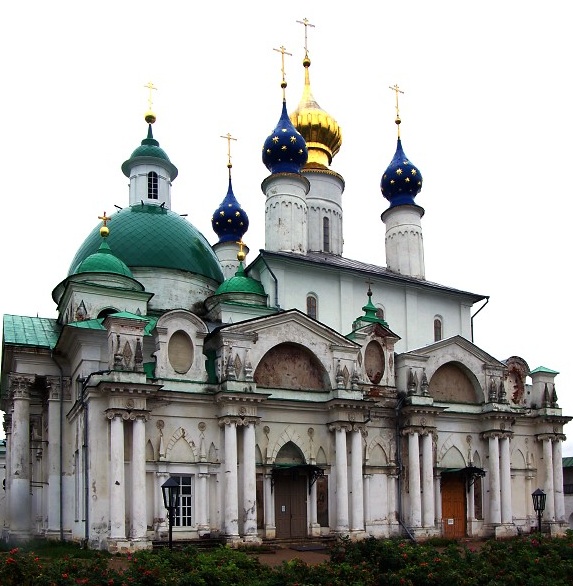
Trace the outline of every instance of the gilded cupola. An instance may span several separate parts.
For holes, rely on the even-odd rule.
[[[306,51],[303,63],[305,70],[305,83],[303,93],[297,109],[290,114],[291,121],[295,127],[305,139],[308,152],[308,160],[304,168],[315,168],[324,169],[329,167],[334,156],[339,152],[342,142],[342,131],[335,119],[318,105],[312,93],[309,71],[311,61]]]

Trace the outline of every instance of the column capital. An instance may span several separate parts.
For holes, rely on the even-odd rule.
[[[541,441],[539,442],[545,441],[558,442],[565,441],[566,437],[566,435],[565,434],[555,433],[545,433],[543,434],[539,434],[535,436],[537,441]]]
[[[141,420],[145,422],[150,420],[150,416],[149,412],[145,411],[138,410],[132,411],[124,409],[118,408],[110,408],[105,411],[105,417],[110,420],[117,418],[115,417],[120,418],[125,421],[130,421]]]
[[[350,423],[333,423],[328,425],[328,427],[329,431],[333,432],[338,431],[343,431],[347,432],[352,430],[352,424]]]
[[[481,433],[481,439],[489,439],[493,438],[502,439],[512,439],[514,434],[513,431],[505,430],[489,430]]]
[[[221,427],[229,426],[233,423],[237,426],[242,424],[242,418],[237,416],[227,416],[219,418],[218,424],[220,428]]]
[[[70,377],[62,377],[62,378],[55,376],[47,376],[48,400],[58,401],[62,396],[66,401],[71,399],[70,387],[71,389],[71,381]]]
[[[30,400],[30,389],[35,380],[35,375],[10,375],[10,393],[13,400],[19,399],[26,400]]]

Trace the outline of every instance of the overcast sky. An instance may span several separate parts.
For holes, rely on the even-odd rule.
[[[282,46],[293,56],[285,58],[287,106],[291,112],[300,100],[303,85],[304,27],[296,22],[307,18],[311,82],[316,101],[339,122],[344,142],[331,167],[347,181],[343,198],[346,257],[385,266],[383,211],[388,207],[379,190],[380,177],[393,156],[396,144],[394,94],[388,87],[397,83],[404,90],[400,103],[403,150],[424,175],[424,187],[416,202],[424,208],[423,228],[427,280],[491,297],[488,305],[475,317],[474,342],[499,360],[518,354],[533,368],[544,366],[560,372],[556,389],[564,414],[573,415],[573,369],[569,339],[572,323],[570,306],[571,140],[573,133],[570,23],[562,14],[567,2],[494,1],[336,2],[174,2],[123,1],[74,2],[5,2],[0,21],[0,91],[3,222],[0,234],[3,275],[0,310],[4,314],[56,317],[51,291],[67,274],[72,257],[101,214],[128,204],[128,181],[119,168],[146,135],[147,81],[154,82],[155,137],[180,171],[172,189],[172,209],[187,216],[212,244],[217,241],[209,220],[227,190],[227,142],[220,136],[231,132],[234,192],[251,220],[245,239],[253,257],[264,244],[264,198],[259,184],[269,174],[261,161],[261,146],[278,121],[281,105],[281,55],[272,49]],[[564,455],[573,455],[573,423],[568,426]]]

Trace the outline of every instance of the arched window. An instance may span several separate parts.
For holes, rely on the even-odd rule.
[[[323,251],[326,252],[330,252],[330,235],[329,218],[324,216],[323,221]]]
[[[381,307],[377,307],[376,312],[376,317],[380,319],[385,320],[385,313],[383,308]]]
[[[152,171],[147,174],[148,182],[148,199],[158,199],[158,176],[156,172]]]
[[[308,295],[306,301],[307,308],[307,312],[306,312],[308,316],[316,320],[317,318],[317,299],[316,297],[312,295]]]
[[[435,342],[440,341],[443,337],[443,328],[442,319],[438,316],[437,315],[434,319],[434,340]]]

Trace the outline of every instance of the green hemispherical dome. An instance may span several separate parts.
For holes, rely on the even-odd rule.
[[[115,256],[123,261],[130,269],[139,268],[161,268],[181,270],[203,276],[220,283],[224,280],[219,261],[208,242],[200,232],[184,218],[162,206],[137,204],[120,210],[111,216],[110,231],[107,241]],[[71,263],[68,275],[74,274],[82,262],[97,251],[101,241],[99,225],[89,235],[79,249]]]
[[[235,276],[234,276],[224,281],[218,288],[215,294],[216,295],[227,293],[254,293],[260,295],[266,295],[263,285],[258,281],[245,275],[244,269],[241,262]]]
[[[100,245],[98,251],[81,261],[74,271],[74,274],[87,273],[108,273],[117,274],[134,278],[130,270],[123,261],[116,257],[112,252],[109,246],[104,240]]]

